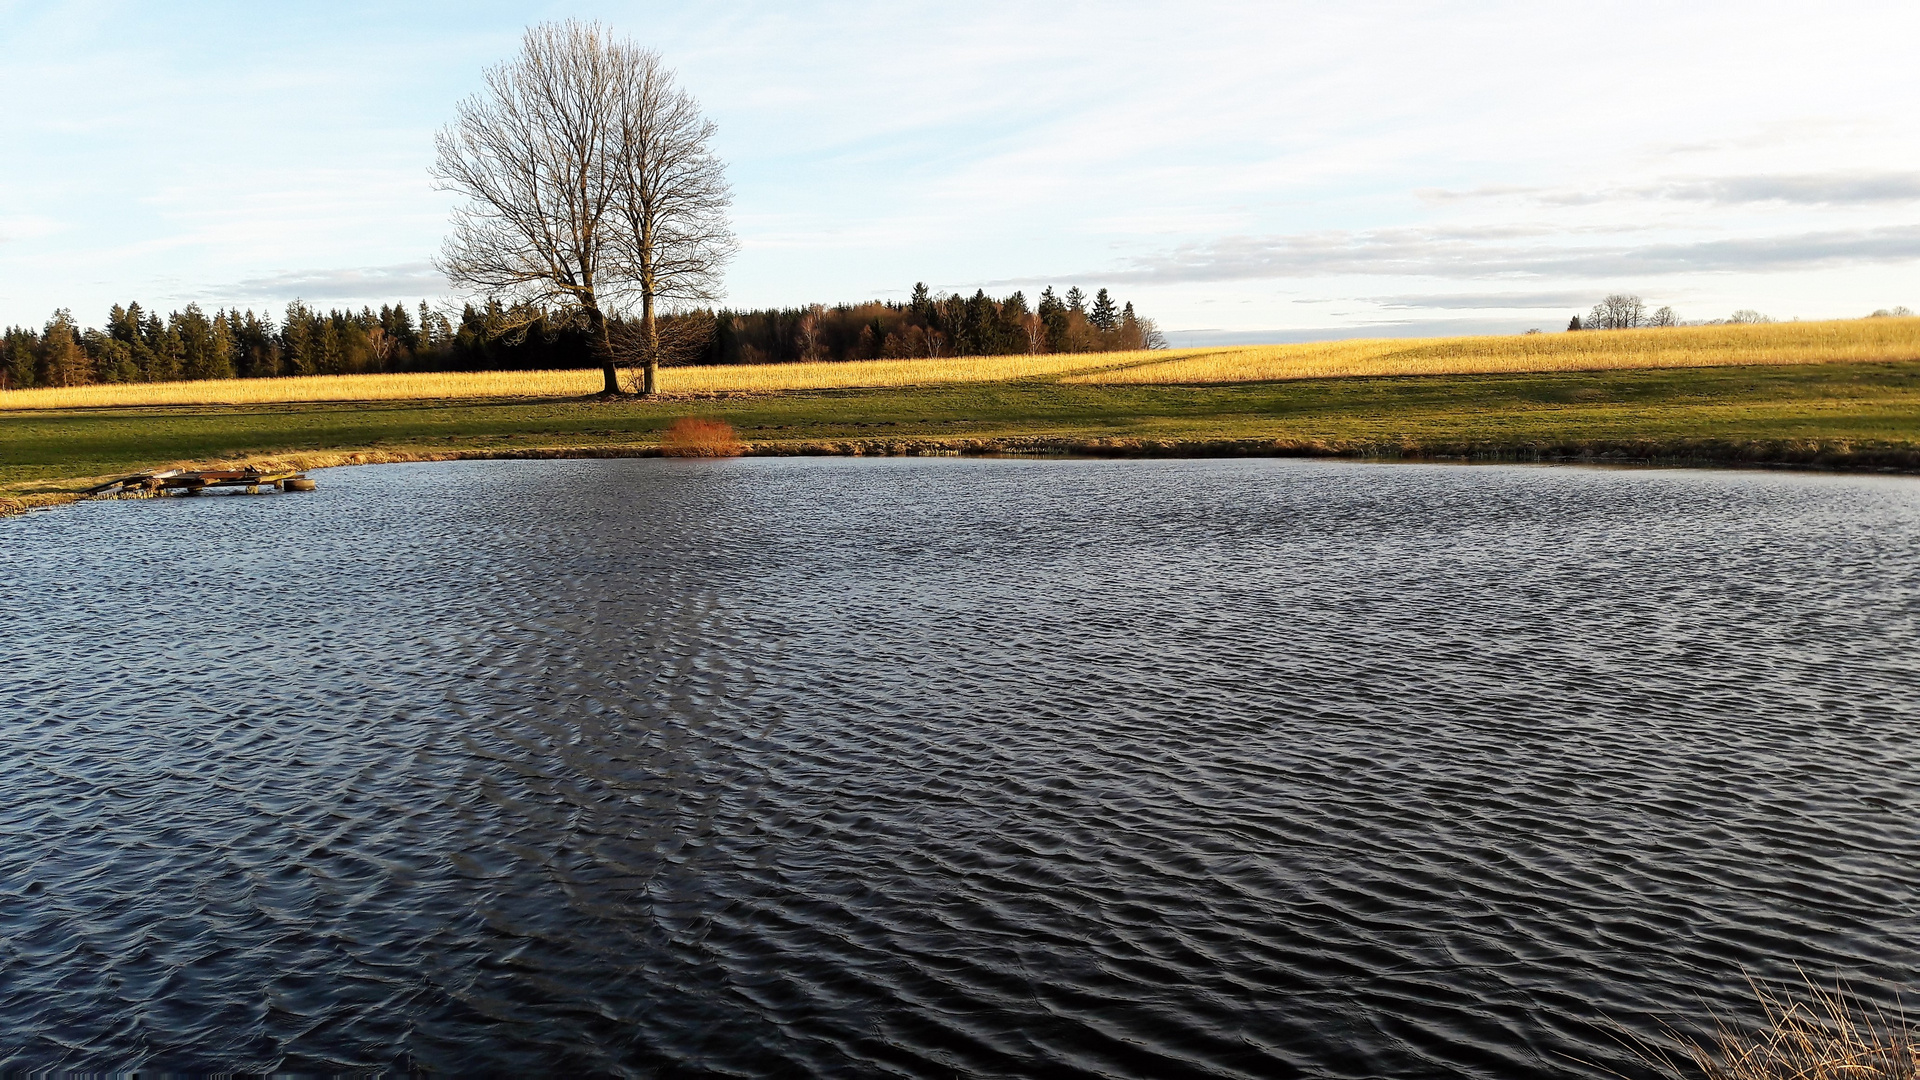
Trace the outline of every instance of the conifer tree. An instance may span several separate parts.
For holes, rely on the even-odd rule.
[[[1044,328],[1045,338],[1045,351],[1052,352],[1064,350],[1070,323],[1070,308],[1057,297],[1052,287],[1048,286],[1042,292],[1036,312]]]
[[[44,386],[67,387],[84,385],[92,381],[89,359],[79,345],[76,326],[68,309],[58,309],[46,326],[42,339],[38,381]]]
[[[1091,324],[1097,329],[1103,332],[1111,332],[1117,328],[1119,321],[1114,303],[1106,288],[1101,288],[1096,295],[1092,309],[1088,317]]]
[[[4,343],[4,350],[0,354],[0,365],[4,365],[3,375],[12,388],[23,389],[36,385],[36,356],[39,336],[29,329],[14,327],[9,329],[0,341]]]
[[[316,374],[318,370],[313,313],[298,299],[287,306],[282,329],[285,358],[289,366],[288,374],[304,376]]]

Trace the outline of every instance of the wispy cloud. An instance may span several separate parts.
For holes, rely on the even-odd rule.
[[[389,266],[295,271],[266,277],[246,279],[231,288],[231,295],[241,299],[283,299],[330,300],[388,298],[399,299],[445,295],[449,289],[445,278],[427,262],[409,262]]]
[[[1511,199],[1553,206],[1576,206],[1623,201],[1665,200],[1730,205],[1775,203],[1804,206],[1872,205],[1920,201],[1920,172],[1856,171],[1815,174],[1779,174],[1670,179],[1651,184],[1613,186],[1590,189],[1487,185],[1464,190],[1422,189],[1415,193],[1428,202],[1447,204],[1483,200]]]
[[[1920,201],[1920,172],[1877,172],[1809,175],[1743,176],[1668,185],[1664,193],[1667,198],[1725,204],[1776,202],[1804,205],[1852,205]]]
[[[1631,246],[1563,245],[1527,241],[1542,231],[1502,226],[1485,230],[1411,228],[1362,232],[1329,232],[1271,237],[1228,237],[1205,243],[1183,245],[1161,255],[1132,259],[1127,266],[1103,276],[1107,280],[1154,284],[1310,277],[1331,274],[1484,278],[1508,275],[1548,275],[1602,277],[1710,271],[1766,271],[1831,265],[1920,259],[1920,224],[1869,229],[1815,232],[1794,235]]]
[[[1513,310],[1554,309],[1584,305],[1592,300],[1591,290],[1585,292],[1565,291],[1514,293],[1420,294],[1362,298],[1389,310]]]

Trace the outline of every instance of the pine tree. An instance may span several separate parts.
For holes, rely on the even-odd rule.
[[[1052,287],[1048,286],[1043,290],[1037,308],[1037,313],[1045,330],[1045,351],[1050,352],[1062,351],[1065,347],[1070,321],[1070,308],[1057,297]]]
[[[233,317],[223,310],[216,314],[211,327],[211,350],[207,365],[207,378],[230,379],[235,377],[237,344],[233,330]]]
[[[16,327],[9,329],[0,341],[5,346],[0,351],[0,375],[13,389],[25,389],[36,385],[36,354],[38,350],[38,335],[32,330]]]
[[[295,300],[287,306],[281,334],[284,356],[288,365],[288,374],[304,376],[317,374],[317,366],[314,320],[312,312],[301,301]]]
[[[1075,286],[1070,288],[1065,298],[1066,306],[1069,311],[1085,315],[1085,304],[1086,298],[1084,293],[1079,287]]]
[[[1091,324],[1097,329],[1103,332],[1112,332],[1118,325],[1118,317],[1115,305],[1106,288],[1101,288],[1096,295],[1092,309],[1088,317]]]
[[[221,341],[216,339],[213,323],[196,303],[189,303],[184,311],[172,313],[168,329],[179,339],[181,359],[178,370],[178,377],[194,381],[231,376],[231,363]]]
[[[58,309],[46,326],[42,339],[38,379],[42,385],[60,387],[81,386],[93,381],[89,359],[79,345],[76,326],[68,309]]]
[[[1581,321],[1577,314],[1571,318],[1566,330],[1570,332],[1579,331],[1583,329]]]

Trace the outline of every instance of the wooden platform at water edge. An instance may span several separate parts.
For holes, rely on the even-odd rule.
[[[283,492],[315,491],[316,483],[297,470],[263,472],[252,468],[244,470],[169,470],[136,474],[107,482],[88,490],[87,495],[127,494],[170,495],[196,495],[208,488],[244,488],[247,494],[261,494],[264,488],[274,487]]]

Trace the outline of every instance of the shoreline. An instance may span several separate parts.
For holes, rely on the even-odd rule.
[[[1920,475],[1920,448],[1858,447],[1846,442],[1805,441],[1641,440],[1578,440],[1513,442],[1379,442],[1256,438],[1164,439],[1122,437],[1004,436],[1000,437],[835,439],[747,442],[731,457],[1000,456],[1063,457],[1104,459],[1307,458],[1398,463],[1547,464],[1660,468],[1789,469],[1827,472]],[[348,466],[444,461],[639,458],[670,456],[660,445],[599,444],[517,448],[350,450],[301,452],[170,463],[167,467],[193,470],[248,467],[313,470]],[[0,496],[0,518],[82,501],[124,498],[57,491]]]

